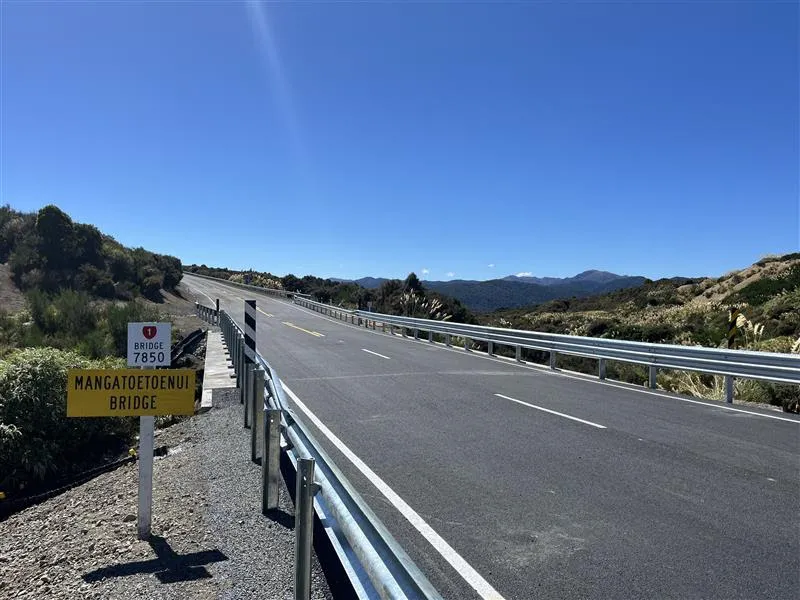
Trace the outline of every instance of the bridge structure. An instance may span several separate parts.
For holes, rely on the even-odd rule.
[[[800,588],[800,417],[767,408],[703,400],[654,389],[657,369],[686,369],[721,375],[729,382],[744,377],[796,384],[800,381],[800,356],[663,346],[447,324],[329,307],[303,297],[268,292],[186,273],[183,281],[202,303],[205,317],[236,334],[244,325],[244,299],[257,298],[257,354],[267,374],[264,406],[284,412],[284,451],[301,450],[324,461],[317,471],[323,488],[313,505],[341,537],[357,593],[363,597],[485,599],[571,598],[795,598]],[[605,379],[606,360],[625,360],[649,366],[648,386],[635,386]],[[500,345],[549,351],[551,364],[541,366],[493,355]],[[598,362],[597,377],[558,370],[558,353],[594,357]],[[465,339],[488,343],[488,352],[464,350]]]

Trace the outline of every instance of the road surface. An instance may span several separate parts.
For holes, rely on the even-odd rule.
[[[354,327],[283,301],[188,275],[183,281],[206,306],[219,297],[223,309],[242,325],[244,297],[258,299],[257,350],[277,369],[304,417],[321,422],[314,432],[352,483],[443,596],[451,599],[614,598],[798,598],[800,585],[800,418],[761,408],[737,408],[524,365]]]

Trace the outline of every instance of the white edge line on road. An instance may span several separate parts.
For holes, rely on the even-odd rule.
[[[208,295],[208,294],[201,290],[196,289],[196,288],[187,282],[186,282],[188,287],[194,291],[202,294],[207,298],[215,305],[215,300]]]
[[[525,402],[496,392],[494,395],[501,398],[541,411],[579,422],[600,429],[606,429],[606,426],[595,423],[562,413]]]
[[[387,499],[484,600],[505,600],[503,596],[498,592],[460,555],[415,511],[384,481],[356,455],[312,413],[308,407],[282,381],[282,387],[293,400],[298,407],[307,415],[312,422],[329,440]]]
[[[366,352],[373,355],[383,358],[390,361],[390,357],[383,355],[365,348],[362,348],[362,351]]]
[[[702,406],[712,409],[726,410],[732,412],[743,413],[760,417],[800,424],[800,420],[775,415],[771,415],[724,405],[711,404],[710,401],[705,401],[682,397],[677,395],[673,395],[636,387],[630,387],[634,384],[619,384],[607,381],[593,380],[591,376],[587,378],[563,373],[552,373],[555,375],[560,375],[567,378],[588,381],[611,387],[679,401]]]

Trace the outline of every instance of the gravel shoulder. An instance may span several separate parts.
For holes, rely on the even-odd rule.
[[[132,599],[235,598],[291,599],[293,595],[294,508],[285,485],[282,491],[280,509],[272,519],[260,514],[260,466],[249,462],[249,434],[241,427],[241,408],[236,391],[217,390],[212,410],[157,432],[155,447],[168,446],[168,454],[154,461],[153,538],[147,543],[136,538],[136,520],[138,465],[127,465],[0,522],[0,598],[109,598]],[[314,555],[312,599],[333,598],[318,561]]]

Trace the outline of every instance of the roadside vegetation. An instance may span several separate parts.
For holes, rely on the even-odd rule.
[[[6,275],[0,284],[24,291],[25,309],[9,312],[0,307],[0,492],[10,499],[39,488],[52,479],[64,478],[116,457],[131,445],[138,427],[136,418],[66,418],[66,375],[68,368],[102,368],[125,367],[128,322],[162,320],[158,310],[144,299],[160,303],[163,289],[173,291],[183,275],[180,259],[139,249],[128,249],[90,225],[76,223],[56,206],[46,206],[36,213],[22,213],[4,205],[0,210],[0,262],[8,265],[12,281]]]
[[[24,495],[29,488],[34,490],[50,479],[58,479],[94,466],[98,463],[116,458],[128,447],[137,429],[137,420],[133,418],[66,418],[66,396],[67,370],[71,368],[112,368],[124,366],[124,361],[116,358],[90,360],[76,352],[58,350],[51,348],[30,348],[14,352],[0,363],[0,491],[4,491],[11,499],[15,495]]]
[[[0,207],[0,263],[8,262],[16,285],[24,291],[39,290],[52,293],[65,289],[83,291],[97,298],[129,300],[142,296],[157,302],[161,300],[160,289],[173,290],[182,277],[182,266],[179,258],[150,252],[142,248],[128,249],[92,225],[76,223],[65,213],[53,205],[46,206],[36,213],[21,213],[7,205]]]

